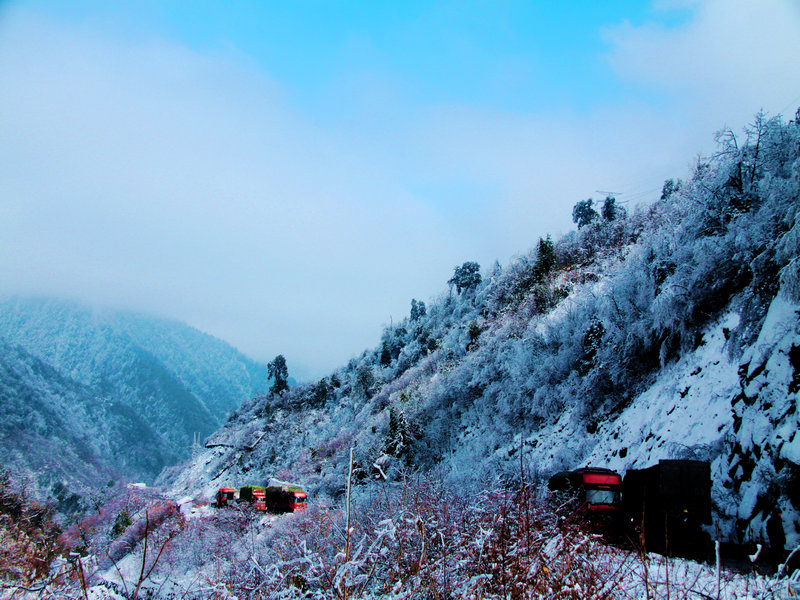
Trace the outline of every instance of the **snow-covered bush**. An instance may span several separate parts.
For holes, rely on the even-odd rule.
[[[59,539],[60,530],[53,520],[53,508],[40,505],[25,493],[25,489],[12,480],[7,472],[0,472],[0,579],[6,581],[24,588],[30,586],[47,575],[49,566],[52,560],[64,551]]]
[[[562,520],[544,502],[533,497],[528,486],[512,490],[486,491],[467,500],[440,482],[422,480],[393,488],[371,489],[369,496],[355,500],[350,517],[342,510],[313,509],[279,524],[269,535],[270,550],[258,551],[247,561],[259,567],[248,572],[246,580],[229,579],[223,583],[241,598],[500,598],[547,597],[557,592],[566,598],[611,597],[613,574],[612,563],[601,558],[609,552],[596,537],[583,533],[574,519]]]

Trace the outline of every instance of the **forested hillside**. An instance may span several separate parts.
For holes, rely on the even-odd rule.
[[[720,131],[716,154],[700,159],[686,178],[667,181],[659,200],[627,210],[614,199],[578,201],[572,213],[578,229],[556,240],[545,237],[506,266],[481,267],[470,261],[456,268],[447,291],[427,303],[412,299],[410,316],[385,329],[379,343],[320,381],[246,401],[206,443],[206,450],[195,461],[164,473],[161,480],[175,491],[212,493],[219,485],[259,482],[271,476],[299,481],[316,494],[336,498],[342,493],[350,448],[355,447],[355,479],[363,485],[419,472],[438,475],[466,494],[488,483],[517,477],[521,466],[535,477],[586,464],[624,469],[652,464],[661,457],[691,457],[711,460],[716,519],[730,537],[759,538],[768,509],[779,505],[788,543],[800,540],[800,439],[798,435],[800,374],[800,159],[800,126],[758,114],[744,132]]]
[[[217,339],[181,324],[128,313],[92,310],[72,303],[51,299],[5,298],[0,303],[0,408],[8,417],[1,428],[4,441],[0,454],[0,465],[23,475],[29,472],[44,494],[71,495],[118,478],[151,480],[165,467],[189,456],[194,434],[206,435],[216,429],[241,401],[267,389],[267,370]]]
[[[0,403],[4,416],[0,424],[0,465],[21,476],[37,474],[34,485],[51,492],[65,511],[88,508],[88,503],[79,503],[80,495],[91,486],[99,490],[118,476],[119,466],[111,456],[111,445],[115,437],[109,434],[109,405],[101,402],[84,386],[60,374],[19,347],[15,348],[0,340]],[[147,443],[158,443],[151,436],[145,438]],[[136,448],[126,454],[132,458]]]

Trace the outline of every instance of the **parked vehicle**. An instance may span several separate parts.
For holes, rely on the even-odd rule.
[[[242,487],[240,490],[240,500],[244,502],[248,502],[252,504],[255,509],[259,511],[266,511],[267,509],[265,498],[265,488],[262,486],[248,485]]]
[[[288,484],[281,484],[279,485],[270,485],[265,488],[265,498],[267,511],[278,513],[297,512],[307,509],[307,495],[300,486]]]
[[[683,460],[660,460],[658,464],[644,469],[629,470],[625,475],[622,488],[622,506],[635,535],[644,550],[690,557],[706,556],[710,550],[710,538],[703,529],[703,524],[711,524],[711,488],[710,465],[707,461]]]
[[[558,473],[552,476],[547,484],[550,490],[572,493],[592,525],[599,526],[610,539],[618,541],[629,540],[642,549],[664,554],[696,558],[709,557],[711,546],[710,538],[702,526],[711,523],[711,489],[710,466],[707,461],[681,460],[662,460],[657,464],[644,469],[630,469],[623,478],[610,469],[589,467]]]
[[[215,506],[218,508],[229,506],[236,498],[237,491],[233,488],[223,487],[218,489],[215,499]]]
[[[609,469],[587,467],[579,469],[555,474],[549,479],[548,486],[551,491],[560,491],[574,494],[580,503],[581,508],[596,516],[603,514],[610,516],[620,511],[621,475]]]
[[[239,489],[224,487],[219,489],[215,498],[215,505],[219,508],[230,506],[234,501],[250,503],[258,511],[269,511],[275,513],[299,512],[307,508],[308,496],[301,486],[278,481],[272,478],[267,486],[249,485],[244,486]]]

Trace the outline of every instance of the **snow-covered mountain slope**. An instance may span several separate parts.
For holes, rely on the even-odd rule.
[[[245,398],[249,398],[268,387],[265,367],[249,359],[221,340],[180,323],[130,312],[91,309],[72,303],[50,298],[12,298],[0,299],[0,335],[13,344],[21,345],[56,368],[80,381],[91,383],[99,379],[98,368],[113,360],[113,355],[134,349],[143,355],[150,355],[177,379],[215,419],[222,419]]]
[[[740,527],[745,525],[757,533],[763,531],[767,519],[777,506],[780,510],[785,528],[795,530],[789,532],[790,543],[800,544],[800,465],[800,319],[800,305],[778,296],[771,305],[763,327],[756,342],[748,348],[739,362],[739,392],[732,400],[733,428],[726,440],[725,452],[715,464],[723,487],[735,501],[731,502],[720,501],[736,519]]]
[[[89,388],[62,375],[20,347],[12,347],[0,339],[0,407],[4,416],[0,423],[0,465],[34,488],[27,490],[40,498],[55,498],[64,512],[89,508],[89,490],[102,489],[122,473],[137,475],[154,470],[165,452],[164,442],[134,413],[109,401],[97,398]],[[122,444],[123,440],[130,439],[130,430],[135,431],[142,444]]]
[[[714,516],[729,539],[764,539],[764,520],[779,507],[788,544],[800,542],[798,416],[800,377],[800,125],[758,116],[741,139],[727,131],[715,156],[701,159],[686,182],[669,181],[660,200],[628,215],[607,198],[601,216],[587,202],[580,203],[580,229],[554,242],[548,238],[507,266],[479,273],[474,262],[456,268],[449,291],[427,305],[413,300],[410,317],[384,331],[380,344],[319,381],[277,396],[256,397],[235,412],[222,429],[206,439],[206,450],[193,461],[162,473],[161,482],[174,492],[211,495],[217,486],[265,482],[270,476],[301,482],[313,493],[335,498],[343,492],[350,447],[355,450],[354,480],[367,486],[374,478],[397,480],[415,472],[433,472],[467,493],[494,480],[513,480],[523,467],[533,478],[588,464],[624,470],[652,465],[662,458],[700,458],[712,461]]]
[[[206,435],[218,427],[230,410],[267,387],[267,369],[248,359],[223,342],[184,325],[134,314],[94,310],[60,300],[10,297],[0,301],[0,339],[4,340],[6,370],[0,383],[7,392],[5,402],[19,402],[20,395],[10,371],[14,351],[49,367],[39,369],[36,380],[28,382],[26,396],[32,403],[41,401],[43,395],[62,408],[58,418],[69,419],[70,405],[103,407],[101,413],[86,417],[76,408],[75,417],[86,436],[100,441],[99,453],[106,463],[114,465],[119,476],[153,479],[163,467],[188,457],[195,432]],[[59,385],[65,381],[80,388],[80,398],[65,396],[60,389],[45,393],[50,377]],[[42,433],[43,439],[56,440],[63,427],[53,427]]]

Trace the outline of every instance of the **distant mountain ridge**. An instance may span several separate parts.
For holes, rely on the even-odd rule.
[[[3,297],[0,302],[0,408],[13,406],[21,414],[27,402],[44,426],[37,428],[22,422],[15,433],[5,432],[17,441],[30,434],[39,441],[50,440],[84,453],[87,462],[100,464],[99,471],[152,480],[162,468],[188,457],[195,432],[204,437],[219,427],[228,413],[243,402],[268,388],[267,369],[220,340],[180,323],[128,312],[89,309],[76,303],[49,298]],[[32,456],[31,468],[51,483],[44,475]],[[86,474],[85,481],[94,481],[94,475]],[[23,467],[19,455],[14,463]]]
[[[123,404],[97,396],[92,389],[66,376],[19,346],[12,346],[0,338],[0,408],[4,416],[0,421],[0,467],[11,471],[18,479],[31,481],[34,495],[48,499],[53,496],[62,505],[60,509],[87,508],[84,496],[121,476],[138,477],[157,471],[169,453],[166,444],[141,416]]]

